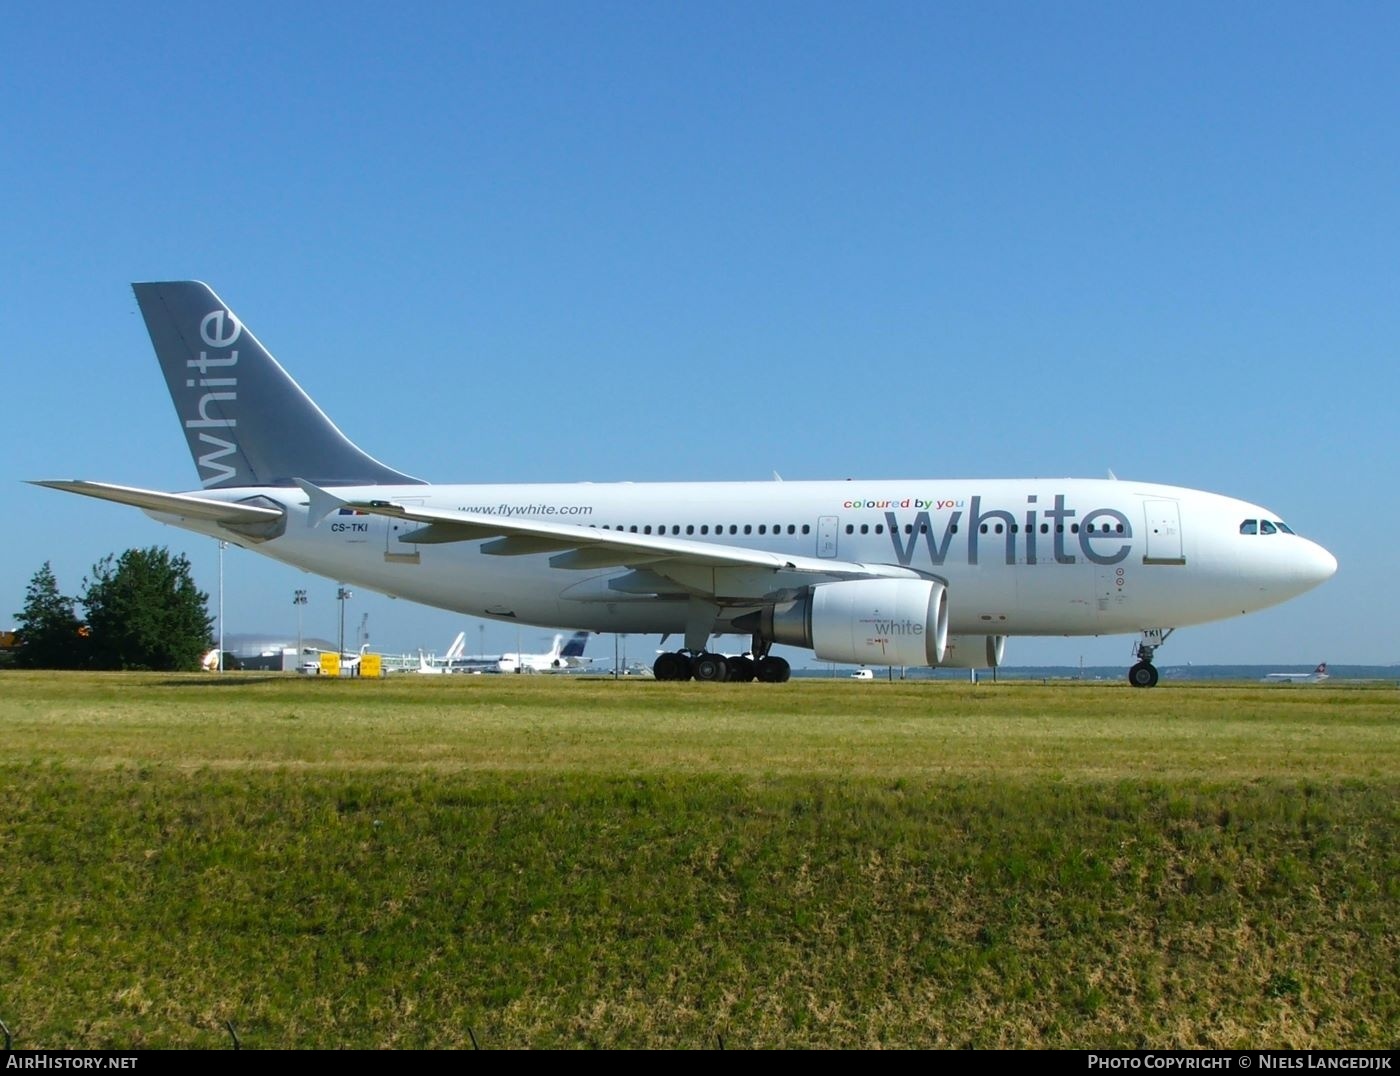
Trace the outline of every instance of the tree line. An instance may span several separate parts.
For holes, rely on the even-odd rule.
[[[18,643],[14,663],[22,668],[177,671],[199,669],[204,655],[212,648],[212,621],[207,609],[207,595],[194,585],[189,560],[162,547],[150,547],[107,556],[95,564],[78,597],[62,595],[49,562],[44,563],[27,585],[25,608],[16,614]]]

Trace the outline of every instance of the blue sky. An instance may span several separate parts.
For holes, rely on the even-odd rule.
[[[428,4],[240,5],[238,9],[77,3],[8,12],[0,211],[9,268],[0,297],[7,518],[0,561],[0,625],[22,606],[26,581],[46,558],[71,593],[102,554],[154,543],[189,552],[203,587],[217,590],[216,546],[127,510],[21,485],[25,477],[80,477],[181,490],[197,481],[127,283],[193,277],[210,281],[352,439],[391,465],[439,481],[501,481],[919,477],[1117,475],[1209,489],[1263,503],[1338,555],[1340,574],[1315,593],[1254,617],[1179,632],[1160,662],[1400,662],[1395,364],[1400,352],[1400,7],[1378,4]],[[228,631],[294,631],[292,589],[308,588],[307,631],[335,638],[335,585],[231,548],[225,564]],[[348,610],[384,650],[439,648],[476,621],[364,594]],[[1011,662],[1128,663],[1129,638],[1012,641]],[[487,649],[516,649],[516,628],[488,625]]]

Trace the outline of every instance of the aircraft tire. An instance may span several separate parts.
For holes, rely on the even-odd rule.
[[[758,662],[756,672],[758,681],[768,683],[784,683],[790,679],[791,671],[789,663],[780,657],[769,656]]]
[[[739,656],[727,658],[728,670],[728,680],[732,682],[751,682],[756,676],[756,663],[750,658]]]
[[[674,652],[660,654],[653,666],[653,672],[655,679],[669,681],[681,681],[691,679],[691,669],[689,660],[683,655]]]
[[[709,652],[705,652],[691,659],[691,672],[696,681],[717,682],[722,682],[728,679],[728,662],[722,655]]]
[[[1136,688],[1150,688],[1156,686],[1160,677],[1154,665],[1145,661],[1136,663],[1129,671],[1128,678],[1130,685]]]

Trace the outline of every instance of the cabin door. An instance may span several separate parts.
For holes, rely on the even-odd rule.
[[[1145,502],[1146,528],[1146,550],[1143,560],[1144,564],[1185,564],[1179,502],[1166,500],[1150,500]]]

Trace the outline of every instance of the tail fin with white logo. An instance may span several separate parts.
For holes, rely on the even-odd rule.
[[[134,283],[133,288],[204,487],[289,486],[295,477],[323,486],[416,484],[420,481],[381,464],[354,445],[303,391],[219,297],[201,281]]]

